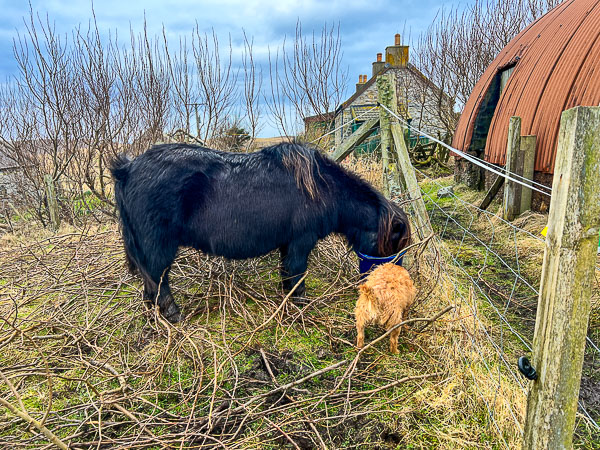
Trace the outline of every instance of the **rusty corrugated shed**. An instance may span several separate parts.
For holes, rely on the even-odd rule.
[[[569,0],[562,3],[532,24],[515,37],[499,54],[476,85],[461,115],[453,141],[453,146],[464,151],[469,150],[472,143],[476,118],[488,89],[498,82],[498,73],[514,64],[514,69],[500,97],[491,121],[485,145],[485,159],[495,164],[505,164],[505,159],[508,123],[511,116],[520,116],[522,120],[521,135],[537,135],[535,171],[553,173],[560,118],[561,112],[575,106],[598,106],[600,102],[600,0]]]

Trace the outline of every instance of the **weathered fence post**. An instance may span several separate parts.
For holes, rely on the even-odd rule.
[[[510,118],[508,134],[506,157],[506,169],[509,174],[518,172],[518,163],[520,147],[521,131],[521,118],[514,116]],[[503,216],[504,220],[511,221],[520,213],[521,203],[520,199],[521,185],[507,179],[504,186],[503,209]]]
[[[382,157],[383,173],[383,190],[385,195],[389,196],[390,192],[388,174],[389,176],[389,157],[392,150],[391,121],[390,114],[384,108],[380,108],[380,137]],[[395,80],[391,72],[377,76],[378,102],[384,105],[392,111],[396,113],[397,107],[397,102]]]
[[[51,227],[53,231],[57,231],[60,225],[60,217],[54,182],[54,181],[51,175],[45,175],[44,179],[46,186],[46,195]]]
[[[536,135],[529,135],[527,136],[522,136],[520,140],[520,153],[521,151],[523,161],[521,174],[525,179],[533,181],[534,175],[535,152],[536,144]],[[532,197],[532,190],[522,185],[521,192],[520,214],[531,209]]]
[[[591,289],[594,276],[600,221],[600,107],[578,107],[562,112],[552,194],[533,345],[532,365],[539,375],[529,390],[524,432],[523,449],[571,449],[590,308]]]
[[[397,122],[392,125],[392,135],[394,140],[397,158],[398,158],[398,165],[402,175],[402,182],[410,200],[412,200],[412,204],[415,214],[415,219],[417,227],[417,234],[420,240],[422,240],[433,232],[427,211],[415,173],[406,145],[402,126]]]

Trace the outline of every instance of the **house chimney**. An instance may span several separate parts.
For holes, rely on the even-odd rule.
[[[357,84],[356,85],[356,92],[358,92],[360,90],[364,83],[363,80],[363,75],[359,75],[359,79]]]
[[[372,62],[372,74],[373,78],[375,76],[384,68],[385,62],[382,61],[382,53],[377,53],[377,55],[376,62]]]
[[[408,63],[409,52],[409,47],[407,46],[400,45],[401,41],[401,37],[400,34],[395,34],[395,45],[386,48],[386,61],[390,66],[395,67],[406,67]]]

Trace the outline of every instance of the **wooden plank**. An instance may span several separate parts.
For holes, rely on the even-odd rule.
[[[398,161],[398,165],[402,174],[402,179],[403,187],[412,201],[412,205],[416,216],[417,234],[422,241],[433,232],[425,205],[422,197],[420,188],[409,155],[404,138],[404,134],[402,126],[398,123],[391,124],[391,131]]]
[[[487,193],[486,196],[481,203],[479,209],[486,210],[493,200],[504,183],[506,177],[502,176],[498,176],[492,186]]]
[[[522,176],[528,180],[533,180],[534,176],[535,151],[536,147],[536,135],[521,136],[521,150],[523,157]],[[532,190],[522,185],[520,212],[521,214],[526,211],[531,209],[532,199]]]
[[[600,107],[576,107],[562,113],[547,234],[534,337],[532,365],[539,375],[529,390],[524,433],[523,449],[571,449],[590,310],[600,223]]]
[[[518,173],[518,160],[520,148],[521,118],[514,116],[510,118],[507,143],[506,160],[506,168],[509,173]],[[512,221],[520,213],[520,184],[514,182],[509,180],[505,180],[503,207],[503,218],[508,221]]]
[[[349,137],[337,148],[332,157],[335,161],[340,162],[353,152],[356,146],[360,145],[370,134],[373,128],[379,124],[379,117],[367,120]]]

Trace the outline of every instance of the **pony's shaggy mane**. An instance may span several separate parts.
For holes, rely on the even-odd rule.
[[[317,160],[319,154],[317,149],[312,148],[293,143],[281,146],[281,156],[283,165],[293,174],[298,188],[305,192],[312,201],[316,200],[320,194],[318,184],[315,178],[317,176],[324,180],[319,172]]]

